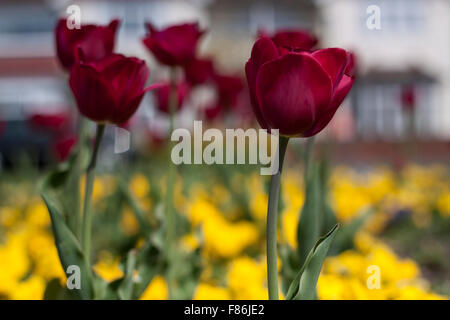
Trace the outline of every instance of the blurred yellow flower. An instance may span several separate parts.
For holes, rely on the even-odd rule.
[[[28,207],[25,213],[25,217],[27,225],[31,227],[43,228],[49,226],[50,224],[50,216],[48,212],[47,208],[42,200],[32,202]]]
[[[245,256],[234,259],[228,272],[228,285],[231,291],[233,299],[241,300],[250,299],[248,300],[268,299],[268,292],[265,286],[266,276],[264,267],[262,263],[259,263],[246,256]]]
[[[123,210],[120,222],[121,227],[124,233],[128,235],[136,235],[139,230],[139,224],[134,214],[129,207],[127,207]]]
[[[119,266],[120,259],[112,256],[109,252],[104,251],[101,252],[99,261],[94,265],[94,271],[101,277],[107,281],[111,282],[122,277],[123,273]]]
[[[146,176],[142,174],[135,174],[132,178],[129,184],[130,189],[132,193],[135,197],[139,199],[148,196],[148,195],[150,191],[150,185],[148,180]]]
[[[167,283],[163,277],[159,275],[154,277],[142,295],[141,294],[140,300],[164,300],[168,299],[168,288]]]
[[[230,291],[226,288],[210,285],[212,284],[204,283],[199,283],[196,290],[194,297],[194,300],[227,300],[231,299]]]
[[[14,300],[39,300],[43,299],[43,297],[46,285],[45,280],[35,275],[31,275],[31,276],[24,280],[20,282],[15,286],[10,295],[10,298]]]

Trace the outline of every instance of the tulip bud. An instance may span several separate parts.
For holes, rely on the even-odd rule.
[[[266,37],[262,37],[254,44],[250,58],[246,65],[246,72],[253,110],[260,125],[266,129],[278,129],[281,135],[292,137],[308,137],[317,134],[328,124],[353,85],[354,78],[345,73],[349,58],[348,52],[338,48],[331,48],[319,50],[312,52],[303,51],[299,52],[279,50],[275,42]]]
[[[82,25],[80,29],[69,29],[67,25],[67,19],[60,19],[57,24],[55,30],[55,34],[57,54],[59,60],[62,66],[67,70],[69,70],[75,62],[78,47],[82,47],[85,57],[85,61],[95,61],[103,58],[111,54],[114,48],[116,31],[119,24],[119,20],[113,20],[106,26],[90,25]]]
[[[158,110],[164,113],[169,114],[169,103],[170,85],[167,81],[166,83],[162,83],[159,89],[155,91],[157,106]],[[190,89],[189,85],[185,82],[180,82],[176,84],[177,99],[177,104],[175,108],[174,112],[181,110],[186,99],[189,93]]]
[[[149,22],[146,25],[149,32],[142,40],[144,44],[153,54],[160,63],[170,66],[185,65],[195,57],[196,50],[198,39],[202,36],[204,32],[199,30],[198,24],[194,23],[177,25],[161,30],[157,30]]]
[[[142,99],[145,92],[157,87],[159,85],[154,85],[144,88],[149,75],[149,70],[144,61],[134,57],[127,57],[117,54],[113,54],[105,58],[94,62],[80,61],[74,65],[70,73],[69,83],[77,103],[77,107],[81,114],[90,119],[99,123],[108,122],[119,125],[124,123],[130,119],[137,109]]]
[[[185,65],[184,70],[185,76],[187,81],[192,85],[196,85],[203,84],[207,82],[213,78],[214,72],[214,67],[212,59],[201,59],[195,58]]]

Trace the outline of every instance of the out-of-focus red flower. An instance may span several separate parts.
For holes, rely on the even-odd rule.
[[[55,152],[57,157],[59,161],[63,161],[67,159],[70,154],[71,151],[75,145],[77,141],[77,137],[75,136],[67,136],[69,137],[64,137],[60,139],[55,142]]]
[[[209,121],[213,121],[220,117],[223,113],[223,109],[221,105],[219,103],[215,103],[203,109],[202,108],[202,113],[207,120]]]
[[[407,85],[402,88],[401,97],[401,101],[403,109],[409,111],[414,109],[415,108],[416,100],[416,91],[413,85]]]
[[[184,67],[184,71],[186,80],[193,86],[206,83],[213,78],[214,74],[214,65],[212,59],[203,59],[195,58],[187,63]]]
[[[70,114],[65,112],[59,112],[55,113],[47,114],[41,113],[31,114],[29,117],[29,121],[32,127],[38,129],[57,131],[66,128],[69,124],[71,120]]]
[[[82,25],[80,29],[69,29],[67,25],[67,19],[60,19],[57,24],[55,30],[55,34],[57,54],[59,60],[61,64],[65,69],[69,70],[75,62],[78,47],[82,48],[84,55],[85,61],[95,61],[103,58],[111,54],[114,48],[116,31],[120,22],[119,20],[113,20],[107,26],[93,25]]]
[[[165,29],[157,30],[152,24],[148,23],[146,25],[149,33],[142,39],[144,44],[153,54],[160,63],[171,66],[181,65],[181,66],[185,65],[195,57],[197,44],[199,39],[204,32],[199,30],[199,27],[197,23],[191,23],[171,26]]]
[[[109,122],[119,125],[125,123],[136,111],[146,91],[157,87],[159,85],[154,85],[145,87],[150,72],[144,61],[134,57],[127,57],[117,54],[113,54],[95,62],[86,62],[81,58],[79,62],[75,64],[71,70],[69,82],[76,101],[78,109],[82,115],[96,122]]]
[[[263,31],[260,31],[259,36],[262,37],[269,37],[277,47],[281,54],[286,53],[290,51],[310,51],[318,44],[318,39],[314,35],[309,32],[305,30],[299,29],[284,29],[278,31],[272,35],[270,35]]]
[[[162,112],[168,114],[170,112],[169,108],[170,82],[166,82],[162,83],[158,90],[155,91],[157,109]],[[188,83],[184,81],[176,83],[177,99],[177,104],[174,112],[181,110],[184,104],[185,100],[189,94],[190,90],[190,87]]]
[[[244,88],[244,84],[242,79],[240,76],[228,75],[216,74],[214,78],[215,78],[215,82],[217,89],[219,102],[222,106],[227,108],[232,107],[236,104],[237,98],[240,93]]]
[[[310,53],[306,51],[281,53],[273,41],[266,37],[262,37],[254,44],[250,58],[245,67],[253,109],[258,121],[263,128],[270,129],[279,129],[280,135],[306,137],[315,135],[323,129],[330,121],[338,108],[349,92],[354,82],[354,78],[344,73],[350,58],[348,52],[338,48],[331,48],[319,50]]]
[[[154,150],[159,149],[165,146],[168,141],[169,138],[167,134],[167,130],[159,130],[155,128],[148,128],[146,132],[147,133],[149,148],[150,146],[150,150]]]

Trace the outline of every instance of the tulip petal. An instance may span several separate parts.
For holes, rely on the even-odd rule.
[[[309,129],[316,119],[316,115],[326,109],[330,101],[332,92],[332,84],[330,78],[317,61],[307,53],[290,53],[267,63],[262,66],[257,76],[256,85],[256,94],[263,117],[272,129],[279,129],[281,135],[294,136],[298,136],[302,135],[304,131]]]
[[[338,83],[339,84],[347,64],[349,58],[348,54],[345,50],[338,48],[329,48],[325,49],[318,50],[312,53],[312,56],[321,64],[324,69],[330,76],[332,80],[333,84],[333,88],[336,88]]]
[[[149,71],[144,61],[136,58],[128,58],[126,59],[121,59],[114,62],[103,70],[102,75],[110,82],[111,86],[117,97],[118,105],[122,105],[127,104],[127,98],[131,98],[137,96],[142,91],[149,76]]]
[[[194,58],[198,39],[203,35],[204,31],[199,30],[198,24],[194,23],[184,24],[172,26],[162,30],[156,30],[151,24],[147,23],[146,25],[150,33],[143,40],[144,45],[148,48],[161,63],[168,65],[184,65]]]
[[[273,42],[268,38],[263,37],[256,41],[253,47],[250,59],[247,61],[245,68],[247,80],[249,87],[251,104],[256,117],[259,123],[263,128],[268,129],[269,127],[263,117],[260,111],[256,97],[256,80],[258,72],[261,66],[265,63],[274,59],[278,58],[278,52],[277,48]]]
[[[116,124],[123,124],[128,121],[138,108],[142,100],[145,93],[145,91],[142,91],[137,95],[133,98],[129,100],[129,102],[125,105],[123,105],[120,109],[115,109],[111,118],[111,122],[115,123]]]
[[[304,30],[281,30],[272,36],[272,40],[278,47],[282,48],[286,48],[294,50],[311,50],[318,42],[317,38],[308,32]]]
[[[312,136],[318,133],[326,127],[333,117],[335,113],[344,100],[347,95],[351,89],[355,79],[344,74],[338,86],[335,91],[332,99],[329,106],[325,112],[321,116],[320,114],[318,119],[312,128],[306,132],[305,132],[303,136],[306,137]]]
[[[92,66],[85,64],[76,64],[71,70],[69,82],[71,88],[78,106],[80,113],[92,120],[100,122],[108,121],[115,107],[116,102],[108,84],[103,80],[101,74],[96,71]]]

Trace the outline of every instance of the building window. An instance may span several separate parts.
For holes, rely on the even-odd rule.
[[[418,0],[362,0],[360,10],[361,14],[360,18],[363,32],[375,35],[393,34],[414,35],[414,36],[424,28],[425,18],[425,12],[424,1]],[[368,17],[366,10],[370,5],[375,5],[379,7],[381,11],[381,29],[376,32],[367,28],[366,24]]]
[[[354,97],[354,108],[356,119],[358,133],[364,139],[380,139],[390,141],[403,140],[407,135],[408,118],[402,102],[402,91],[405,85],[405,81],[382,81],[378,80],[374,81],[363,81],[355,88]],[[415,120],[414,129],[417,135],[422,138],[437,137],[441,131],[437,120],[432,97],[432,91],[434,88],[433,82],[413,82],[412,85],[416,93],[414,107],[411,111]]]

